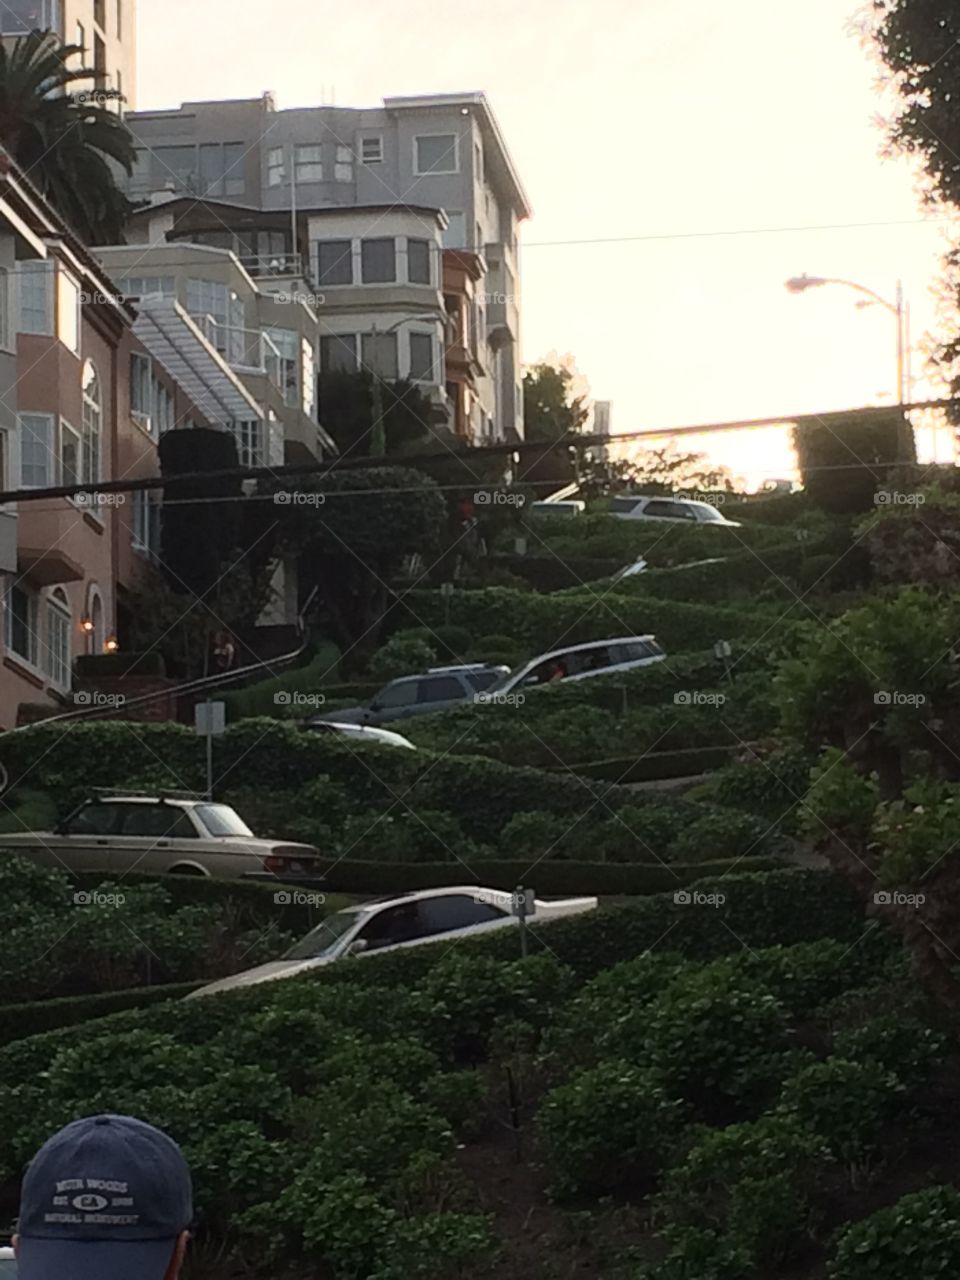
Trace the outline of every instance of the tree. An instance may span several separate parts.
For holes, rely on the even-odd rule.
[[[586,395],[576,393],[577,376],[571,359],[563,361],[542,361],[525,370],[523,378],[524,432],[526,442],[541,443],[547,446],[543,451],[525,451],[521,465],[519,478],[527,483],[541,485],[548,491],[571,483],[576,477],[575,463],[571,448],[587,422],[589,411]]]
[[[374,376],[365,369],[358,372],[341,371],[321,374],[318,383],[321,420],[343,455],[365,456],[372,452],[374,403]],[[435,436],[433,407],[420,387],[409,381],[391,382],[382,380],[381,399],[386,452],[391,454],[419,444],[428,444]],[[442,435],[451,434],[441,428]]]
[[[895,466],[915,463],[916,457],[912,431],[900,409],[878,409],[869,412],[859,411],[821,415],[817,420],[798,424],[794,429],[794,442],[804,487],[815,506],[832,513],[863,512],[873,508],[875,491],[888,480]]]
[[[633,448],[625,457],[594,456],[590,451],[581,466],[582,491],[588,496],[600,496],[623,489],[662,493],[675,493],[681,490],[693,490],[703,492],[732,492],[734,488],[730,469],[715,464],[704,453],[682,452],[673,441],[659,449]]]
[[[81,239],[92,245],[122,242],[125,222],[132,207],[117,185],[111,163],[131,174],[135,156],[133,138],[119,114],[105,104],[122,98],[117,90],[71,93],[70,87],[80,81],[94,81],[97,72],[88,67],[68,68],[68,60],[85,52],[80,45],[62,46],[54,33],[34,32],[9,44],[0,44],[0,142]]]

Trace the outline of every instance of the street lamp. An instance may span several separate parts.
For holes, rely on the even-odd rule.
[[[383,420],[382,382],[376,367],[364,364],[373,377],[372,398],[372,420],[370,456],[384,456],[386,452],[385,428]],[[378,358],[377,340],[379,336],[387,336],[396,330],[410,318],[404,317],[384,330],[379,330],[374,321],[371,334],[372,357],[375,362]],[[361,337],[361,364],[362,360],[362,335]]]

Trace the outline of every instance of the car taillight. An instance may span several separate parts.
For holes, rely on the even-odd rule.
[[[292,864],[289,859],[282,857],[271,855],[264,859],[264,869],[275,874],[286,872],[291,869]]]

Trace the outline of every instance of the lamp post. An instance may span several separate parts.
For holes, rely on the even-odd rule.
[[[829,285],[840,285],[851,289],[865,296],[866,300],[857,302],[858,307],[880,305],[894,316],[896,323],[896,385],[897,402],[901,409],[912,398],[912,382],[909,365],[909,305],[905,302],[902,282],[897,279],[895,289],[895,301],[891,302],[873,290],[854,281],[838,278],[812,277],[806,274],[786,280],[785,286],[790,293],[799,294],[809,289]],[[909,453],[905,446],[905,440],[901,434],[900,461],[909,461]]]
[[[372,415],[370,456],[385,456],[386,450],[385,429],[383,419],[382,392],[382,381],[376,368],[363,362],[373,379],[372,396]],[[371,334],[374,362],[378,357],[377,342],[378,336],[386,336],[394,332],[408,320],[406,316],[384,330],[379,330],[374,321]],[[362,336],[361,338],[361,357],[362,355]]]

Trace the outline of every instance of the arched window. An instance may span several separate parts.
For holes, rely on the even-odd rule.
[[[63,589],[57,588],[51,594],[46,603],[46,633],[44,639],[44,670],[51,682],[61,689],[68,689],[71,682],[71,617],[69,604]]]
[[[84,366],[82,383],[83,399],[82,445],[83,457],[82,462],[83,484],[96,484],[101,478],[102,454],[102,405],[100,379],[92,361],[87,360]]]
[[[89,634],[90,644],[89,653],[100,654],[104,652],[106,636],[103,605],[99,591],[95,587],[91,587],[89,597],[89,617],[91,624]]]

